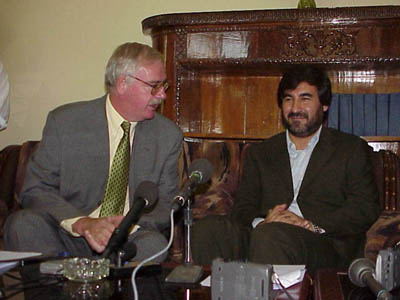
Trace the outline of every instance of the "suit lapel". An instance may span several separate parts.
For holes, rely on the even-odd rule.
[[[155,159],[157,146],[157,138],[153,135],[158,133],[151,129],[151,120],[139,122],[136,126],[134,137],[131,154],[131,158],[129,180],[129,185],[130,189],[135,189],[138,184],[145,179],[148,175],[152,173],[154,166]],[[130,202],[133,203],[133,195],[134,193],[130,191]]]
[[[87,153],[88,158],[87,163],[92,164],[88,168],[94,172],[91,174],[96,174],[92,180],[95,180],[97,185],[100,190],[98,194],[104,195],[109,171],[109,139],[107,122],[105,110],[105,97],[100,99],[90,108],[91,112],[90,118],[87,119],[86,129],[84,133],[83,148]],[[99,199],[93,199],[96,201],[96,206]]]
[[[286,133],[282,133],[278,138],[277,142],[273,143],[272,150],[270,153],[271,161],[271,174],[278,174],[280,183],[282,186],[282,193],[281,197],[286,200],[288,205],[293,199],[293,187],[291,170],[290,161],[289,155],[287,150]]]
[[[334,139],[329,131],[322,129],[319,140],[313,151],[304,176],[300,189],[298,197],[300,200],[303,193],[308,193],[307,189],[311,184],[317,176],[321,176],[320,170],[322,169],[329,160],[333,154],[336,148]]]

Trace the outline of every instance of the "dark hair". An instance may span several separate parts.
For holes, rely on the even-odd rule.
[[[330,106],[332,96],[331,89],[331,84],[329,79],[325,72],[314,66],[308,65],[299,65],[292,68],[284,73],[281,80],[279,84],[277,96],[278,106],[281,107],[284,94],[285,90],[294,90],[302,82],[306,82],[311,85],[317,87],[319,99],[322,105]]]

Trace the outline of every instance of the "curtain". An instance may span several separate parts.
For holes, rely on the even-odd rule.
[[[400,136],[400,93],[392,93],[390,94],[333,94],[328,116],[328,127],[336,128],[341,131],[361,136]]]

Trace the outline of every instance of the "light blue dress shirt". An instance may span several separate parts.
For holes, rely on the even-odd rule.
[[[297,198],[301,185],[306,170],[312,153],[317,143],[318,143],[322,126],[321,126],[314,135],[309,142],[305,149],[301,150],[297,150],[295,144],[291,141],[288,130],[286,130],[287,148],[289,154],[290,160],[293,188],[294,197],[292,202],[288,208],[288,210],[301,217],[304,218],[297,202]],[[263,218],[255,218],[252,223],[253,228],[254,228],[265,219]]]
[[[304,175],[306,170],[312,153],[317,143],[318,143],[322,126],[321,126],[311,139],[305,149],[301,150],[297,150],[295,144],[291,140],[288,131],[286,131],[287,147],[290,159],[291,171],[292,177],[294,198],[288,209],[290,211],[299,216],[303,218],[302,213],[297,202],[298,195]]]

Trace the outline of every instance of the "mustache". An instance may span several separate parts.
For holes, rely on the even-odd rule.
[[[303,112],[292,112],[288,114],[288,118],[293,117],[297,117],[308,118],[308,114]]]
[[[159,105],[166,99],[162,98],[163,99],[156,98],[152,98],[154,99],[150,100],[149,105]]]

